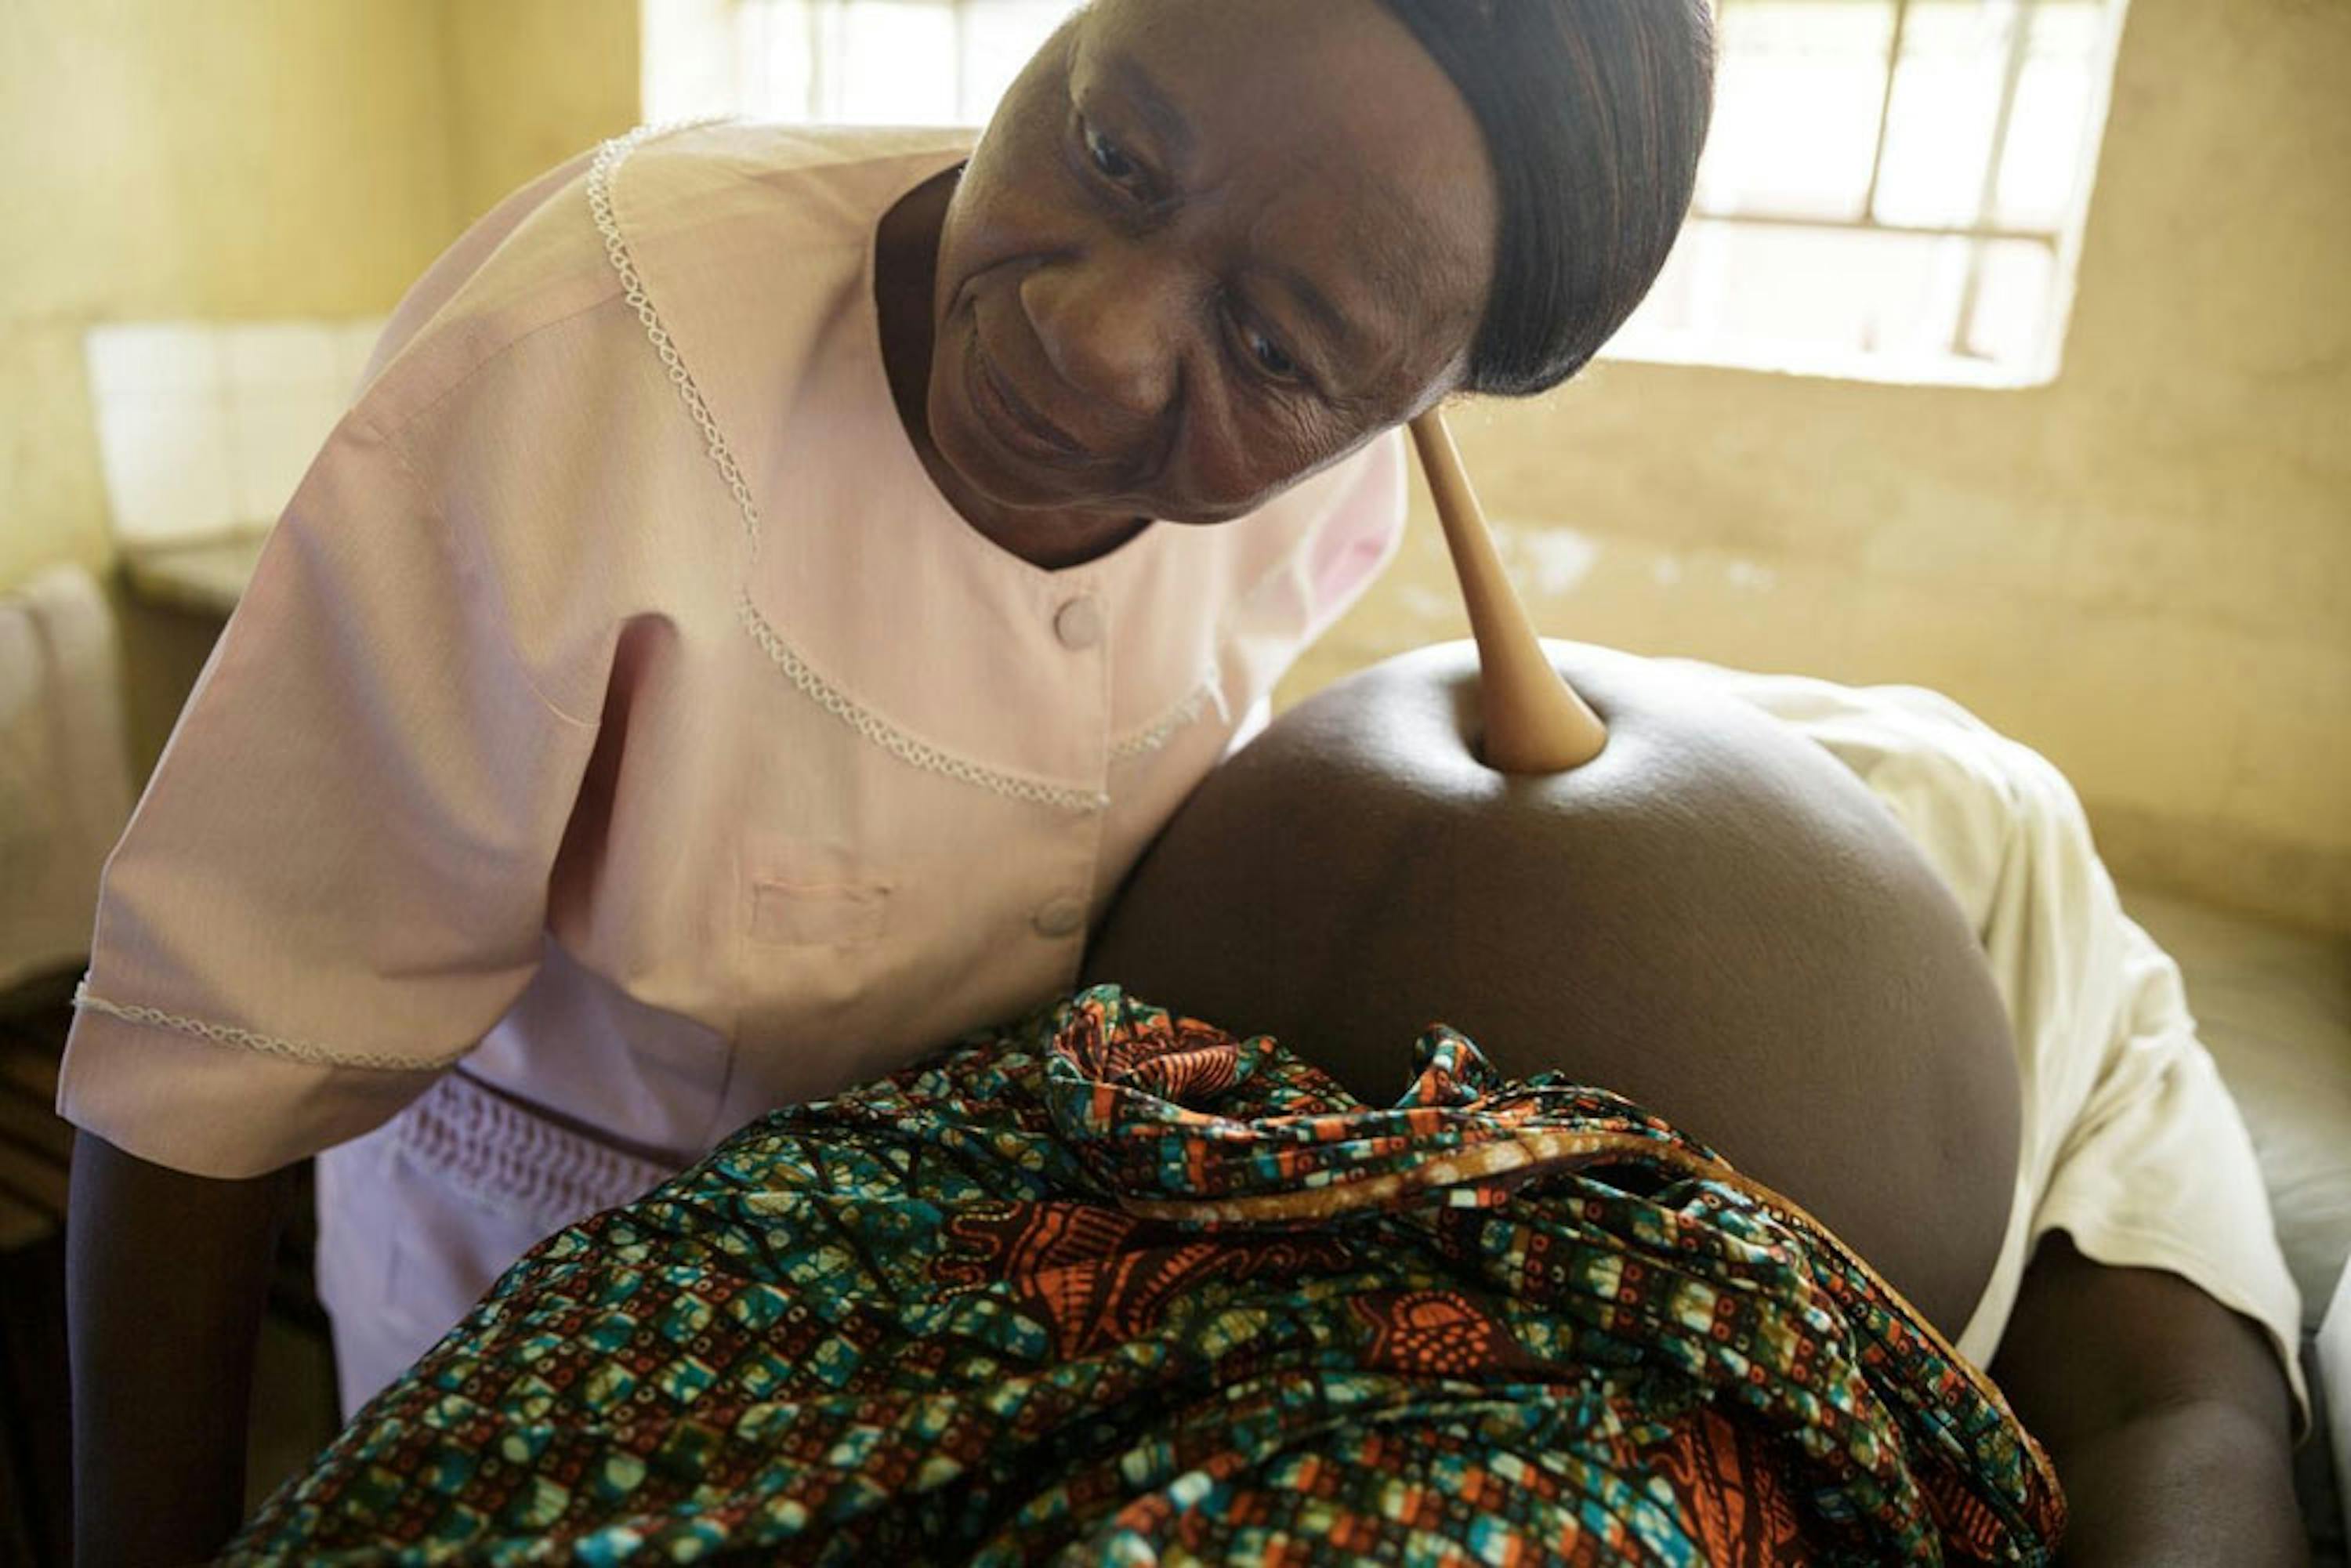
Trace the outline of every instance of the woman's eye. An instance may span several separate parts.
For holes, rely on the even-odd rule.
[[[1250,356],[1261,371],[1272,379],[1288,382],[1300,379],[1300,367],[1275,341],[1256,329],[1244,326],[1242,329],[1243,341]]]
[[[1138,179],[1142,172],[1139,166],[1115,143],[1091,125],[1081,121],[1088,158],[1103,175],[1116,183],[1126,184]]]

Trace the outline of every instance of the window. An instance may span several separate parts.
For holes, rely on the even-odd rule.
[[[790,121],[878,125],[981,124],[1030,56],[1075,7],[1075,0],[642,0],[643,98],[649,121],[726,112]]]
[[[1718,0],[1722,49],[1716,116],[1689,223],[1653,294],[1607,351],[1619,357],[1909,381],[2025,386],[2054,376],[2124,0]],[[730,111],[773,119],[853,123],[979,123],[1032,52],[1071,9],[1071,0],[643,0],[647,119]]]
[[[1619,356],[1818,371],[1892,380],[2025,385],[2054,376],[2121,16],[2120,0],[1722,0],[1717,109],[1690,221],[1654,292],[1609,350]]]

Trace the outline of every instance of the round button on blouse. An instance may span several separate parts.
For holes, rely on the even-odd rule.
[[[1034,928],[1042,936],[1052,938],[1062,938],[1075,934],[1084,927],[1087,909],[1082,900],[1072,897],[1053,899],[1040,907],[1032,917]]]
[[[1066,601],[1056,613],[1054,623],[1055,633],[1066,648],[1081,651],[1092,647],[1101,641],[1104,629],[1102,613],[1096,600],[1090,597],[1078,597]]]

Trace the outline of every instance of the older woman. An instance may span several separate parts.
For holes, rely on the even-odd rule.
[[[465,235],[402,302],[361,392],[295,496],[109,870],[61,1094],[79,1142],[71,1236],[79,1536],[87,1562],[187,1558],[224,1538],[236,1512],[243,1408],[278,1170],[319,1153],[321,1277],[351,1406],[435,1338],[503,1266],[541,1236],[679,1167],[749,1114],[885,1071],[967,1027],[1021,1011],[1073,978],[1090,919],[1287,661],[1357,592],[1395,541],[1400,465],[1388,429],[1454,392],[1534,392],[1572,373],[1632,308],[1660,265],[1686,204],[1709,102],[1707,9],[1697,0],[1100,0],[1040,51],[981,139],[730,127],[625,138],[519,192]]]

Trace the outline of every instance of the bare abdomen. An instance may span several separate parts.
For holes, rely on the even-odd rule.
[[[2016,1167],[2018,1089],[2004,1012],[1973,936],[1948,892],[1881,804],[1832,757],[1756,710],[1644,660],[1573,644],[1552,644],[1554,659],[1610,727],[1608,748],[1583,768],[1548,778],[1508,778],[1482,768],[1473,755],[1475,660],[1465,644],[1422,651],[1375,667],[1303,703],[1204,784],[1137,869],[1088,958],[1088,976],[1238,1031],[1273,1033],[1369,1101],[1390,1102],[1405,1086],[1412,1040],[1433,1020],[1461,1029],[1509,1075],[1558,1070],[1647,1105],[1808,1209],[1858,1249],[1938,1327],[1956,1338],[1988,1280],[2004,1232]]]

